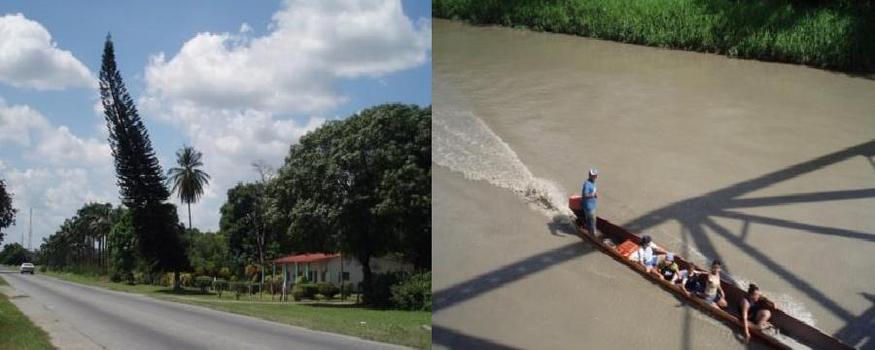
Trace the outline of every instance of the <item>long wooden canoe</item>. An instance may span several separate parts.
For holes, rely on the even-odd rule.
[[[578,222],[575,223],[580,237],[588,241],[610,256],[694,306],[715,318],[743,332],[743,324],[740,318],[740,305],[747,292],[724,278],[720,280],[728,305],[724,310],[708,305],[700,298],[688,295],[680,286],[662,279],[657,274],[647,273],[641,264],[626,257],[617,248],[627,240],[640,245],[640,237],[603,218],[597,217],[597,229],[603,236],[595,237]],[[773,302],[762,296],[758,305],[771,311],[772,315],[769,322],[777,328],[783,336],[789,337],[802,344],[815,349],[839,349],[846,350],[854,348],[827,334],[787,314],[775,306]],[[750,330],[751,336],[766,344],[778,349],[791,349],[788,345],[781,342],[772,335],[751,325]],[[569,207],[578,217],[582,217],[579,212],[581,196],[570,196]],[[688,261],[676,254],[675,259],[681,269],[694,268],[698,270],[705,270]]]

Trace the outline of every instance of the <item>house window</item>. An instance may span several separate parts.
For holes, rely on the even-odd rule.
[[[349,272],[343,272],[342,275],[342,279],[345,281],[349,281],[350,279],[350,277]]]

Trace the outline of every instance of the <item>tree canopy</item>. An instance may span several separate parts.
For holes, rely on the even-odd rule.
[[[17,210],[12,207],[12,195],[6,189],[6,183],[0,178],[0,243],[2,243],[5,234],[4,229],[14,224],[15,220],[14,220]]]
[[[183,229],[179,222],[175,206],[164,202],[168,199],[169,195],[158,159],[152,147],[147,131],[127,90],[115,62],[114,47],[111,38],[107,36],[105,44],[99,84],[105,118],[109,132],[109,141],[114,159],[117,177],[123,204],[131,210],[132,221],[139,254],[149,267],[158,271],[171,271],[178,272],[188,266],[187,257],[180,236]]]
[[[402,253],[419,268],[430,268],[431,252],[430,184],[431,150],[431,108],[396,104],[389,104],[367,109],[344,120],[328,122],[318,129],[302,137],[299,143],[292,146],[284,164],[273,182],[274,211],[273,220],[291,239],[296,250],[331,252],[340,251],[355,256],[363,266],[366,302],[368,297],[368,286],[371,280],[370,259],[394,252]]]
[[[203,193],[204,187],[209,184],[210,176],[200,168],[204,165],[201,160],[203,154],[190,146],[186,146],[176,152],[178,166],[168,170],[168,181],[171,186],[171,192],[176,192],[180,200],[188,205],[189,229],[192,229],[191,210],[191,204],[198,201]]]

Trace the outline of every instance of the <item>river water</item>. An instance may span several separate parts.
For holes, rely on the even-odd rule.
[[[578,192],[589,167],[599,168],[599,215],[637,232],[647,232],[660,244],[698,262],[719,258],[737,283],[755,282],[783,309],[850,344],[875,350],[875,208],[875,81],[800,66],[731,59],[721,56],[628,45],[579,37],[435,20],[433,24],[433,250],[435,309],[433,318],[435,341],[438,346],[504,346],[528,348],[743,348],[738,335],[568,234],[565,218],[566,195]]]

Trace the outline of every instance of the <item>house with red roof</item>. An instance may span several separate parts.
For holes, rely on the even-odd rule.
[[[343,284],[351,283],[356,286],[363,280],[362,265],[353,256],[336,253],[329,254],[323,253],[304,253],[289,255],[273,260],[274,265],[280,267],[287,287],[291,285],[299,276],[304,276],[311,282],[315,283],[328,282],[339,286]],[[413,272],[413,266],[393,257],[387,256],[378,258],[372,258],[369,263],[374,274],[398,271]]]

